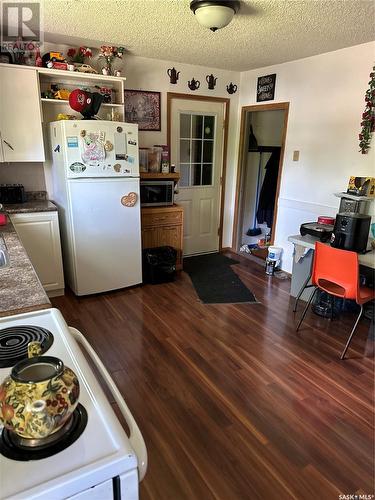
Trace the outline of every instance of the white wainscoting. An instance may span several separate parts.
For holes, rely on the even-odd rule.
[[[290,273],[292,272],[293,252],[294,247],[292,243],[288,242],[288,236],[295,234],[299,234],[300,230],[300,225],[303,223],[316,221],[319,215],[335,216],[338,211],[339,203],[339,198],[332,197],[332,205],[324,205],[298,200],[283,198],[279,198],[278,207],[277,225],[275,239],[275,245],[283,248],[282,262],[281,266],[283,270]]]

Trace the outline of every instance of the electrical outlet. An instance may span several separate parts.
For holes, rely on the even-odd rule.
[[[293,161],[299,161],[299,157],[300,153],[299,151],[293,151]]]

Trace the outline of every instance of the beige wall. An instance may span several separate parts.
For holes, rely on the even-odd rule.
[[[46,186],[44,174],[43,163],[0,163],[0,184],[12,184],[16,183],[23,184],[26,191],[42,191],[46,190]]]
[[[225,210],[223,229],[223,247],[232,246],[232,218],[233,198],[235,186],[233,172],[236,168],[237,163],[238,137],[238,113],[239,91],[235,94],[228,95],[226,87],[231,81],[239,86],[240,73],[236,72],[188,64],[183,64],[166,60],[157,60],[134,56],[125,56],[123,62],[122,75],[126,77],[125,88],[130,89],[150,90],[161,92],[161,131],[140,132],[139,142],[141,147],[147,147],[157,144],[167,144],[167,92],[183,93],[190,95],[201,95],[230,98],[230,112],[228,133],[227,172],[225,206],[232,207],[230,211]],[[178,84],[171,84],[166,70],[173,67],[180,72]],[[215,90],[208,90],[206,76],[212,73],[217,79]],[[201,82],[198,90],[192,91],[188,88],[187,84],[193,77]],[[46,44],[46,50],[50,50],[54,47],[66,53],[68,46]],[[96,65],[95,51],[92,66]]]
[[[241,81],[240,106],[256,104],[256,85],[258,76],[277,73],[275,102],[290,102],[289,116],[283,172],[281,184],[275,244],[284,248],[282,268],[291,272],[293,246],[286,240],[290,234],[298,234],[300,223],[316,220],[318,215],[336,215],[340,201],[332,193],[346,190],[348,180],[351,175],[366,176],[375,174],[375,136],[369,155],[363,155],[358,152],[358,139],[361,117],[364,107],[364,95],[368,85],[369,77],[375,58],[375,42],[364,44],[291,62],[241,73]],[[300,150],[300,161],[292,162],[293,150]],[[375,202],[371,205],[373,214]]]
[[[167,92],[174,92],[192,95],[201,95],[230,98],[230,113],[228,133],[227,170],[225,207],[233,207],[234,179],[232,172],[236,169],[238,144],[238,110],[239,92],[230,96],[226,90],[226,85],[232,82],[239,85],[240,73],[198,66],[189,65],[167,61],[163,61],[137,57],[127,57],[125,61],[126,88],[131,89],[156,90],[161,92],[162,132],[140,132],[140,145],[148,147],[157,144],[166,144],[167,138]],[[223,247],[231,246],[232,240],[232,213],[225,210],[224,214],[223,235]],[[174,85],[170,84],[166,69],[174,67],[181,72],[178,83]],[[212,74],[218,78],[216,87],[213,91],[207,89],[206,75]],[[187,84],[193,77],[201,82],[198,91],[190,91]]]
[[[239,119],[241,106],[256,104],[256,85],[258,76],[273,73],[277,74],[275,102],[290,101],[290,107],[284,166],[280,193],[278,222],[276,229],[276,244],[284,247],[283,269],[291,271],[292,247],[287,241],[288,235],[297,233],[302,222],[313,220],[320,214],[336,215],[339,200],[333,196],[333,191],[345,191],[349,175],[373,175],[375,142],[369,155],[361,155],[358,151],[359,124],[364,106],[364,96],[375,57],[375,42],[361,45],[270,67],[240,73],[197,66],[130,56],[125,57],[123,74],[127,77],[126,88],[161,91],[162,131],[141,133],[140,144],[146,146],[165,143],[167,130],[166,117],[166,95],[168,91],[222,97],[228,97],[226,86],[231,80],[238,85],[239,91],[230,97],[231,105],[229,128],[223,246],[231,246],[239,136]],[[27,188],[44,189],[40,166],[36,164],[31,177],[29,172],[33,165],[20,165],[0,166],[0,183],[7,171],[7,182],[23,182]],[[174,65],[181,73],[178,85],[170,85],[166,70]],[[211,73],[219,78],[215,91],[208,91],[204,76]],[[189,91],[186,82],[193,77],[201,81],[201,88],[195,92]],[[293,149],[300,151],[300,162],[292,162]]]

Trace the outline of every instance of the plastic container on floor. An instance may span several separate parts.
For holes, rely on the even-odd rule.
[[[143,283],[156,284],[170,282],[175,280],[177,251],[172,246],[163,246],[161,247],[151,248],[143,250]]]
[[[274,246],[269,246],[268,251],[268,259],[271,260],[276,261],[280,261],[281,256],[283,248]]]

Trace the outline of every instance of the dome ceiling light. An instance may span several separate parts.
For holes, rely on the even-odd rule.
[[[238,11],[240,7],[240,1],[236,0],[192,0],[190,4],[190,8],[196,16],[198,23],[204,27],[208,28],[213,32],[226,26],[230,23],[233,17]]]

